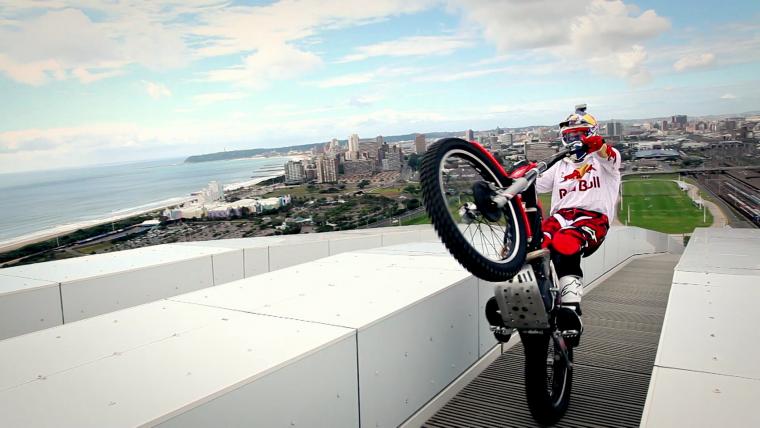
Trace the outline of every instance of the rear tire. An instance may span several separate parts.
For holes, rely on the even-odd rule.
[[[541,425],[552,425],[558,422],[565,414],[569,406],[572,384],[572,367],[568,367],[563,358],[555,352],[553,340],[548,331],[541,334],[521,334],[525,355],[525,386],[527,402],[533,418]],[[571,363],[573,358],[571,347],[567,351]],[[553,359],[553,364],[549,364],[549,359]]]
[[[527,242],[526,226],[516,200],[511,200],[500,210],[494,205],[478,215],[478,229],[482,224],[485,231],[487,226],[492,234],[496,228],[497,235],[489,241],[485,236],[480,238],[465,236],[471,224],[466,225],[455,220],[447,188],[450,176],[444,177],[447,163],[453,159],[453,165],[457,166],[464,163],[479,175],[478,179],[483,182],[489,182],[503,188],[508,180],[501,172],[493,160],[474,144],[458,138],[441,139],[428,148],[422,160],[420,176],[423,198],[428,215],[441,240],[457,261],[475,276],[482,279],[495,282],[509,280],[521,269],[525,262]],[[476,238],[482,247],[486,241],[494,250],[492,255],[488,256],[489,248],[477,248]],[[502,232],[502,242],[496,242],[498,232]],[[499,217],[498,222],[494,222],[494,214]],[[473,185],[473,195],[477,186]],[[477,183],[482,190],[483,184]]]

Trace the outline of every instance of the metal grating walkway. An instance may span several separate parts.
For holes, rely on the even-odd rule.
[[[583,300],[584,335],[574,355],[575,365],[571,403],[567,413],[557,426],[568,427],[639,427],[658,344],[674,268],[680,257],[676,255],[660,255],[632,261],[591,291]],[[522,346],[516,345],[502,355],[422,426],[431,428],[472,427],[531,427],[536,425],[529,412],[524,395]]]

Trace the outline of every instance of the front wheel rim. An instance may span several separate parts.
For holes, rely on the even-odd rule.
[[[519,253],[520,240],[519,225],[514,219],[516,215],[513,203],[507,203],[502,209],[498,221],[493,221],[478,211],[468,224],[462,221],[466,215],[472,213],[467,207],[467,203],[483,206],[483,201],[475,201],[474,184],[455,185],[455,181],[464,181],[468,178],[472,178],[474,182],[488,182],[499,185],[499,179],[489,166],[477,157],[467,151],[459,149],[454,149],[446,152],[441,158],[438,169],[440,188],[440,196],[447,207],[451,221],[459,230],[461,235],[473,250],[493,263],[504,264],[510,263]],[[466,214],[461,214],[464,207]],[[468,166],[463,166],[463,161]]]

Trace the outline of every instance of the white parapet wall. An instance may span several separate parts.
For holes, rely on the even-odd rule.
[[[334,246],[335,255],[48,329],[0,341],[0,426],[262,426],[393,427],[403,423],[496,345],[483,317],[483,304],[491,294],[493,285],[476,279],[457,264],[440,243],[415,243],[347,251],[352,234],[359,237],[352,245],[368,246],[378,241],[365,231],[333,235],[346,241]],[[602,274],[633,255],[668,251],[668,237],[634,228],[612,228],[609,241],[589,261],[587,276]],[[396,243],[408,230],[382,236],[380,244]],[[413,230],[410,236],[418,240],[431,238]],[[233,247],[240,251],[249,248],[239,241]]]
[[[180,294],[253,276],[348,251],[406,242],[432,242],[438,240],[431,227],[419,226],[372,229],[325,233],[193,242],[161,245],[117,252],[0,269],[0,308],[10,308],[0,313],[0,339],[11,337]]]
[[[733,229],[707,228],[695,230],[683,255],[676,267],[641,425],[647,427],[687,426],[692,427],[743,426],[760,426],[760,415],[755,408],[760,392],[760,367],[755,361],[760,349],[760,337],[755,316],[760,296],[760,229]]]
[[[17,283],[17,277],[55,283],[59,289],[59,306],[62,310],[62,322],[70,322],[178,294],[211,286],[217,281],[242,278],[242,251],[217,248],[187,247],[160,245],[145,248],[8,268],[0,270],[0,284]],[[27,288],[18,288],[15,294],[31,292],[37,287],[31,282]],[[227,269],[215,274],[213,266],[214,261]],[[22,309],[34,314],[37,308],[31,305]],[[7,297],[3,293],[0,302]]]

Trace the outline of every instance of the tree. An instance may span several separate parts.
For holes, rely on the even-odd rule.
[[[403,189],[405,193],[406,192],[411,194],[415,194],[419,193],[420,189],[419,187],[412,185],[408,185]]]
[[[414,198],[406,201],[405,205],[408,210],[412,210],[417,208],[420,207],[420,203],[419,199]]]
[[[409,155],[407,162],[409,166],[413,171],[417,171],[419,167],[421,160],[419,155],[415,153]]]
[[[370,182],[369,180],[363,179],[363,180],[359,182],[357,186],[359,189],[363,189],[364,188],[370,184]]]

